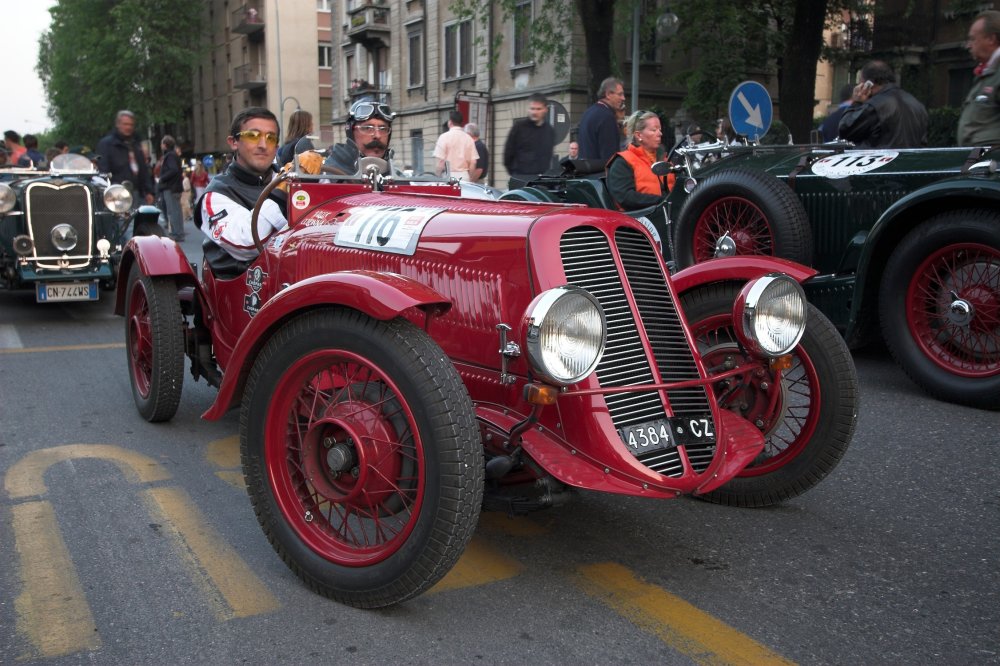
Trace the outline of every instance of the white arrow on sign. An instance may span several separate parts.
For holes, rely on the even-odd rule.
[[[738,99],[748,114],[747,123],[762,130],[763,126],[763,122],[759,105],[752,107],[741,90],[737,95]]]

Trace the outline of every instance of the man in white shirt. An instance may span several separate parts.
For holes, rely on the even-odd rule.
[[[474,141],[463,129],[463,119],[460,111],[454,110],[449,113],[448,130],[440,135],[436,143],[433,155],[437,159],[436,172],[440,177],[448,167],[451,176],[463,180],[477,181],[481,171],[475,166],[479,156]]]

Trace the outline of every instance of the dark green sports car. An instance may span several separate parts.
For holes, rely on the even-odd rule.
[[[685,164],[676,168],[676,183],[660,210],[641,211],[659,231],[664,251],[678,269],[718,257],[746,254],[776,255],[814,267],[819,273],[804,284],[809,299],[833,321],[853,348],[881,334],[898,363],[917,384],[936,398],[981,408],[1000,409],[1000,177],[997,173],[1000,148],[858,149],[844,143],[788,146],[741,146],[703,145],[681,152]],[[552,179],[521,189],[528,199],[543,191],[548,197],[611,207],[599,180],[575,178],[558,185]]]

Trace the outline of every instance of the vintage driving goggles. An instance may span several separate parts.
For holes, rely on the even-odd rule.
[[[361,122],[366,121],[376,116],[387,122],[391,123],[395,115],[387,104],[378,103],[363,101],[355,103],[351,108],[350,114],[355,122]]]
[[[271,132],[264,132],[254,129],[241,131],[235,134],[235,138],[240,139],[250,144],[257,144],[263,135],[268,146],[277,146],[279,139],[278,134]]]

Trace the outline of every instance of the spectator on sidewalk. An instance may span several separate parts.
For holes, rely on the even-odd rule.
[[[924,106],[909,93],[901,89],[895,82],[895,73],[889,65],[882,61],[875,60],[867,63],[861,70],[860,81],[852,93],[852,105],[845,110],[839,125],[839,136],[862,148],[908,148],[924,146],[927,142],[928,114]]]
[[[528,116],[514,122],[506,141],[504,151],[504,165],[510,176],[518,179],[529,180],[548,171],[551,167],[555,138],[554,128],[546,121],[547,109],[547,100],[543,94],[535,93],[529,97]]]
[[[475,180],[478,175],[476,164],[478,157],[474,139],[464,131],[462,114],[457,110],[452,110],[449,114],[447,125],[448,129],[438,137],[433,154],[436,159],[435,173],[439,176],[447,173],[452,177],[462,180]]]
[[[583,159],[593,159],[605,163],[617,152],[621,149],[622,139],[622,131],[618,114],[624,111],[625,97],[622,81],[614,77],[608,77],[601,82],[598,93],[598,100],[583,113],[578,130],[579,157]]]

